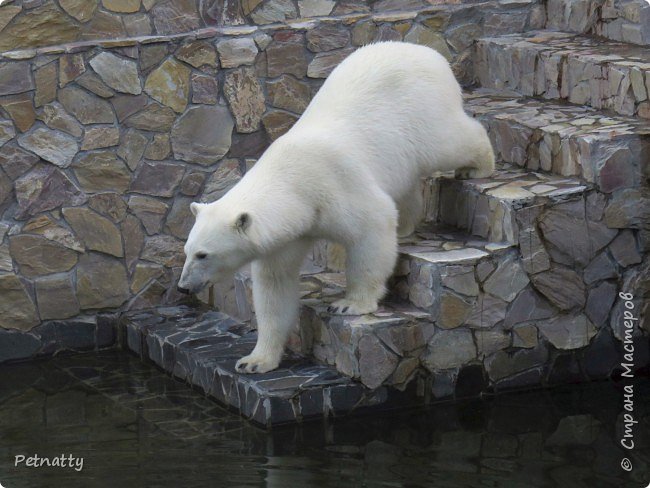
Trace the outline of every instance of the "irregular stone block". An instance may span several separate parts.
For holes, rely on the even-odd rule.
[[[584,282],[589,285],[601,280],[618,277],[618,272],[614,264],[606,252],[603,252],[595,258],[592,261],[585,269],[584,274]]]
[[[161,65],[150,73],[145,83],[144,89],[152,98],[180,113],[184,111],[188,103],[191,70],[181,63],[171,58],[169,58]]]
[[[36,116],[31,94],[26,93],[2,98],[0,101],[0,105],[9,115],[17,127],[21,132],[25,132],[31,128],[35,122]]]
[[[624,230],[619,235],[610,245],[609,248],[612,255],[621,267],[626,267],[635,264],[641,263],[642,257],[637,248],[636,240],[632,231],[628,230]]]
[[[475,328],[490,328],[503,320],[506,315],[506,310],[508,306],[508,302],[492,296],[488,294],[480,294],[477,301],[474,306],[472,312],[466,321],[467,326]]]
[[[25,149],[30,150],[44,159],[60,167],[64,168],[70,165],[79,148],[77,142],[72,138],[60,132],[43,128],[38,128],[32,132],[24,135],[18,138],[18,144]]]
[[[201,201],[210,203],[219,199],[241,179],[242,175],[238,160],[233,159],[229,159],[221,162],[217,169],[212,173],[206,182]]]
[[[298,0],[298,6],[301,18],[308,18],[313,17],[326,16],[330,14],[336,4],[336,2],[332,0]]]
[[[137,64],[133,61],[121,58],[111,53],[106,52],[102,52],[90,60],[90,64],[93,69],[107,85],[119,92],[137,95],[142,92],[141,82],[138,75]]]
[[[404,41],[427,46],[435,50],[444,56],[447,60],[451,60],[452,56],[444,37],[442,34],[419,24],[415,24],[404,38]]]
[[[317,54],[309,64],[307,70],[307,76],[310,78],[326,78],[334,69],[339,64],[354,51],[354,48],[346,48]]]
[[[77,269],[77,295],[81,310],[120,307],[130,296],[126,271],[122,263],[116,259],[96,253],[87,253],[80,257]]]
[[[36,70],[34,76],[36,88],[34,98],[34,106],[39,107],[56,99],[58,85],[57,68],[55,61],[48,64]]]
[[[587,346],[592,338],[596,335],[597,330],[584,314],[574,315],[562,315],[546,320],[537,323],[538,329],[545,338],[558,349],[566,350],[577,349]]]
[[[124,255],[123,251],[121,234],[118,229],[111,221],[88,209],[77,207],[63,208],[63,214],[66,220],[75,232],[82,240],[88,249],[103,252],[120,258]]]
[[[492,295],[508,302],[512,301],[517,295],[530,282],[518,259],[514,256],[511,256],[506,259],[497,265],[497,269],[493,272],[483,285],[484,290]]]
[[[511,328],[517,324],[551,317],[555,315],[556,311],[545,299],[529,286],[521,293],[517,297],[513,302],[505,318],[504,325],[505,328]]]
[[[240,69],[231,71],[226,74],[224,86],[224,94],[230,106],[235,119],[238,132],[249,133],[259,130],[261,119],[266,109],[264,94],[255,74],[251,68],[242,68]]]
[[[146,239],[144,249],[141,256],[143,260],[149,261],[163,265],[167,267],[178,267],[182,266],[184,261],[183,242],[169,235],[155,235]]]
[[[119,129],[115,127],[107,127],[96,127],[88,128],[85,132],[84,139],[82,143],[81,150],[90,150],[111,147],[119,144],[119,135],[120,137]]]
[[[285,42],[274,41],[266,48],[268,78],[274,78],[286,74],[291,74],[300,79],[306,75],[308,64],[302,38]]]
[[[514,327],[512,330],[513,347],[524,348],[533,348],[537,346],[538,342],[538,328],[531,324],[523,324]]]
[[[464,300],[457,296],[451,293],[443,293],[440,302],[440,314],[436,324],[443,329],[452,329],[460,326],[464,324],[472,309],[472,306]]]
[[[181,160],[206,165],[215,163],[227,153],[231,144],[231,138],[234,122],[228,110],[224,107],[203,105],[189,108],[174,124],[171,134],[174,157]]]
[[[164,202],[151,198],[134,195],[129,198],[128,207],[140,220],[145,228],[147,234],[151,235],[157,233],[161,230],[163,220],[169,208]]]
[[[59,90],[59,100],[65,109],[72,114],[83,124],[101,124],[103,123],[112,124],[116,121],[113,112],[109,103],[94,96],[82,89],[74,87],[67,87]]]
[[[103,7],[110,11],[121,13],[132,13],[137,12],[140,8],[140,0],[102,0]]]
[[[536,347],[531,349],[522,349],[514,353],[504,351],[500,351],[485,359],[484,364],[489,376],[492,381],[498,381],[503,379],[533,368],[545,365],[548,360],[548,350],[542,343]]]
[[[122,142],[117,151],[117,155],[124,160],[125,160],[128,166],[131,170],[135,170],[142,159],[146,147],[148,143],[148,139],[142,134],[135,130],[131,129],[126,131],[122,138]]]
[[[23,235],[17,235],[9,237],[9,245],[12,258],[18,263],[21,274],[27,277],[31,277],[66,271],[70,270],[77,262],[77,253],[57,243],[39,236]]]
[[[144,158],[152,160],[160,160],[164,159],[169,156],[171,149],[170,136],[167,134],[154,134],[152,141],[148,144],[144,154]]]
[[[377,338],[371,335],[364,335],[359,341],[358,352],[359,350],[359,369],[361,382],[369,388],[374,389],[382,385],[387,378],[394,372],[398,362],[397,356],[391,352],[387,350]]]
[[[32,215],[57,208],[64,204],[71,205],[80,205],[84,203],[87,197],[71,180],[54,166],[42,166],[33,170],[16,180],[15,185],[16,198],[18,202],[15,218],[22,219]]]
[[[511,343],[510,335],[506,332],[499,330],[490,331],[478,330],[473,332],[477,344],[479,357],[482,357],[490,355],[498,351],[508,348]]]
[[[616,296],[617,286],[609,282],[604,282],[590,290],[585,308],[585,312],[587,316],[596,327],[602,328],[608,324],[607,319],[614,303]]]
[[[190,32],[199,29],[201,26],[196,4],[193,0],[169,0],[157,2],[151,9],[151,12],[156,31],[159,35],[165,35],[186,32]]]
[[[429,342],[426,353],[422,357],[422,363],[428,370],[432,371],[449,369],[459,367],[469,362],[477,357],[476,347],[474,343],[471,331],[463,329],[445,331],[438,331]]]
[[[208,104],[212,105],[216,104],[218,100],[219,86],[218,81],[214,77],[192,73],[191,77],[192,95],[192,103],[199,104]]]
[[[35,88],[34,82],[31,75],[30,64],[29,62],[8,62],[0,65],[0,96],[25,92],[32,90]]]
[[[181,183],[180,188],[180,192],[185,195],[192,196],[196,196],[200,191],[202,187],[206,177],[206,173],[203,172],[189,171],[184,177]]]
[[[97,8],[98,0],[59,0],[60,6],[71,16],[83,23],[88,22],[93,16]]]
[[[308,84],[301,82],[290,76],[282,75],[276,80],[266,82],[267,91],[270,104],[275,107],[281,109],[288,110],[295,113],[300,114],[305,110],[309,103],[311,97],[310,88]]]
[[[96,152],[86,154],[77,160],[73,165],[74,173],[82,188],[87,192],[116,191],[121,192],[125,192],[129,186],[131,175],[130,171],[124,163],[111,152]]]
[[[285,134],[299,118],[295,115],[280,111],[267,111],[262,118],[262,123],[267,134],[270,140],[273,141]]]
[[[548,271],[530,277],[535,288],[559,308],[563,310],[569,310],[575,308],[582,308],[585,303],[585,287],[582,278],[573,270],[558,266]]]
[[[35,288],[41,320],[58,319],[63,319],[73,317],[79,314],[80,309],[75,294],[75,288],[70,275],[54,275],[36,279],[35,282]]]
[[[278,22],[283,22],[288,19],[292,19],[297,17],[297,11],[292,0],[267,0],[261,7],[251,14],[252,20],[257,24],[268,24]]]
[[[76,40],[79,33],[79,26],[53,3],[48,3],[25,12],[14,20],[11,24],[4,28],[0,34],[0,51],[7,51],[18,48],[24,49],[39,46],[47,46],[67,43]],[[18,87],[23,86],[30,79],[29,75],[26,80],[14,86]]]
[[[180,239],[187,239],[187,238],[195,220],[190,210],[191,198],[176,197],[165,223],[165,232],[174,236]]]
[[[184,174],[184,167],[178,164],[164,163],[159,162],[157,163],[143,163],[136,174],[130,187],[130,191],[149,195],[165,197],[172,197]]]
[[[209,42],[205,41],[194,41],[180,47],[174,54],[176,58],[189,64],[196,68],[200,68],[204,66],[209,66],[216,67],[217,58],[215,50]]]
[[[29,330],[40,322],[34,303],[18,276],[10,273],[8,274],[2,273],[0,276],[0,328],[8,329],[10,328],[25,331]],[[3,350],[0,354],[0,360],[9,359],[18,355],[18,357],[27,357],[37,350],[38,346],[30,342],[29,353],[27,354],[4,334],[0,342],[4,347],[0,346]],[[9,347],[14,354],[13,355],[5,349]],[[23,334],[19,337],[32,337]],[[20,342],[22,339],[15,339]],[[17,354],[20,350],[21,354]]]
[[[350,39],[350,33],[343,25],[337,24],[321,24],[310,30],[306,33],[307,47],[311,52],[320,52],[329,51],[345,47],[348,43]]]
[[[88,200],[88,204],[90,208],[112,220],[113,222],[118,223],[122,221],[126,215],[127,206],[120,194],[111,192],[92,195]]]
[[[80,137],[83,133],[83,127],[76,119],[66,112],[64,108],[57,102],[52,102],[44,106],[38,117],[41,120],[50,128],[60,130],[75,137]]]
[[[558,250],[569,257],[575,262],[584,266],[595,256],[597,252],[609,243],[616,235],[616,231],[607,227],[602,223],[588,220],[585,213],[585,205],[583,201],[575,201],[556,205],[542,215],[539,222],[539,226],[544,238],[554,245]]]
[[[235,68],[244,65],[252,65],[258,53],[258,49],[253,39],[249,38],[236,38],[232,39],[225,39],[218,42],[216,46],[219,53],[220,64],[222,68]]]
[[[606,225],[611,228],[627,228],[642,229],[647,228],[650,221],[650,190],[643,188],[637,189],[625,189],[614,194],[606,208],[604,218]]]

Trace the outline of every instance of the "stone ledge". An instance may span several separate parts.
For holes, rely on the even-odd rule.
[[[383,12],[353,13],[322,17],[290,19],[285,21],[258,25],[237,25],[199,28],[189,31],[163,35],[159,34],[118,37],[110,39],[92,39],[84,41],[75,41],[61,44],[8,51],[0,53],[1,57],[12,60],[30,59],[38,55],[49,54],[74,53],[99,47],[112,48],[135,46],[140,44],[145,45],[154,43],[201,39],[217,37],[229,37],[251,35],[257,32],[267,32],[272,33],[279,30],[289,30],[304,31],[311,30],[320,25],[332,23],[341,23],[349,25],[365,21],[372,21],[376,23],[391,23],[414,20],[417,16],[441,13],[452,14],[464,9],[491,8],[504,11],[530,8],[530,4],[535,2],[526,2],[522,4],[513,4],[499,0],[475,1],[474,2],[427,5],[414,9]]]
[[[546,101],[522,97],[515,93],[496,93],[492,90],[478,89],[466,94],[466,110],[484,124],[488,130],[498,160],[531,170],[561,175],[565,178],[536,175],[554,181],[550,186],[558,185],[564,187],[578,185],[577,177],[596,185],[600,191],[607,193],[623,188],[643,186],[646,154],[650,151],[650,121],[608,113],[590,107],[578,106],[556,101]]]
[[[444,178],[439,181],[440,189],[438,208],[438,220],[445,224],[468,231],[473,235],[487,239],[492,243],[504,242],[516,246],[519,242],[519,231],[515,215],[523,209],[534,207],[549,207],[568,198],[578,197],[588,189],[588,185],[578,179],[545,174],[534,171],[527,171],[508,165],[501,165],[493,177],[484,179],[462,180]],[[503,133],[493,134],[494,146],[498,151],[508,142],[501,138]]]
[[[207,395],[244,416],[259,426],[267,427],[321,417],[345,415],[371,409],[388,409],[423,403],[412,388],[404,392],[384,387],[371,390],[339,373],[332,367],[315,364],[311,361],[293,356],[286,357],[277,370],[264,374],[242,375],[234,371],[236,360],[252,351],[257,335],[244,323],[233,319],[223,313],[180,307],[168,307],[144,312],[127,313],[123,316],[121,326],[123,345],[145,359],[150,360],[169,373],[201,389]]]
[[[578,105],[587,105],[597,108],[610,109],[622,115],[636,115],[643,118],[650,118],[650,51],[643,47],[568,33],[545,31],[533,31],[528,33],[480,39],[477,44],[477,74],[480,84],[487,88],[515,90],[525,96],[538,96],[548,99],[562,99]]]

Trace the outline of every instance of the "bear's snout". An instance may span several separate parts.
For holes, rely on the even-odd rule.
[[[190,290],[186,288],[180,287],[182,286],[177,286],[177,291],[183,294],[190,294]]]

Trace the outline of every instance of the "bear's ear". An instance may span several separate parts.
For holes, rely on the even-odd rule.
[[[236,229],[240,231],[244,231],[250,227],[251,221],[251,216],[247,213],[243,213],[239,214],[236,220],[234,225]]]
[[[190,209],[193,215],[196,216],[203,205],[199,203],[193,202],[190,205]]]

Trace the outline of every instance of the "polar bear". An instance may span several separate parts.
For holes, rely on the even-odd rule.
[[[438,171],[455,171],[461,177],[489,177],[494,169],[494,155],[486,130],[463,111],[461,90],[444,56],[427,47],[399,42],[383,42],[362,47],[345,59],[329,76],[298,121],[287,133],[273,142],[250,171],[218,201],[208,204],[191,203],[196,220],[184,248],[186,259],[178,287],[184,293],[196,293],[206,285],[232,274],[238,268],[252,261],[253,298],[258,324],[258,340],[253,352],[236,363],[239,372],[266,372],[278,367],[290,329],[297,322],[299,305],[299,270],[308,251],[319,238],[341,244],[346,249],[346,297],[334,302],[329,311],[340,314],[364,314],[376,311],[396,261],[398,236],[412,233],[422,212],[421,179]]]

